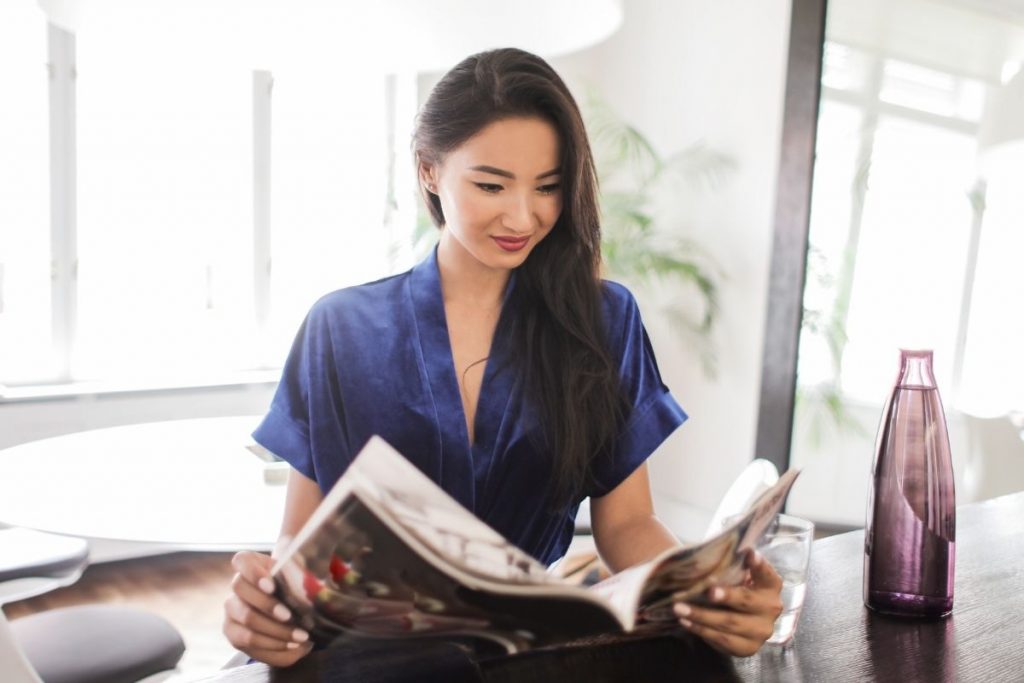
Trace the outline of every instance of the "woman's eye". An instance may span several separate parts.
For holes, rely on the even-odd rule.
[[[480,189],[486,192],[491,193],[496,193],[502,189],[501,185],[486,183],[475,183]]]
[[[556,183],[557,184],[550,184],[542,186],[537,189],[544,194],[550,194],[555,192],[559,189],[560,185]]]

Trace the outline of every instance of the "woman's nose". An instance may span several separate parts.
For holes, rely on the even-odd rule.
[[[506,209],[505,223],[508,228],[516,232],[525,233],[531,232],[535,223],[535,211],[531,197],[517,196],[512,199],[510,204]]]

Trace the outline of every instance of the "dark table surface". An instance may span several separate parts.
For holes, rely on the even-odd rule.
[[[904,620],[873,614],[862,605],[862,530],[818,540],[813,547],[807,599],[794,641],[785,648],[766,647],[754,658],[734,659],[719,655],[699,641],[664,638],[531,653],[467,666],[455,650],[435,643],[422,653],[410,652],[406,659],[392,652],[373,660],[387,665],[370,673],[342,653],[328,651],[312,655],[292,669],[276,671],[262,665],[240,667],[203,680],[220,682],[289,683],[338,680],[541,681],[545,680],[616,681],[813,681],[982,682],[1024,681],[1024,492],[958,508],[955,602],[951,617],[935,621]]]
[[[985,682],[1024,681],[1024,492],[958,508],[954,613],[946,619],[934,621],[901,620],[872,613],[862,603],[862,575],[863,531],[856,531],[818,541],[813,545],[809,586],[805,606],[793,645],[783,651],[765,650],[746,661],[736,660],[736,669],[743,681],[868,681]]]

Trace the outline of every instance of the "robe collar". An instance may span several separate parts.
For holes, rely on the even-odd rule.
[[[499,333],[505,325],[500,322],[487,360],[474,421],[476,443],[470,445],[444,307],[436,246],[429,256],[411,270],[410,294],[422,359],[433,401],[440,438],[440,452],[436,468],[441,486],[468,509],[477,512],[478,500],[490,484],[488,475],[496,455],[495,448],[512,395],[515,373],[509,363],[511,350],[509,340]],[[515,285],[516,275],[514,270],[505,289],[501,317],[512,314],[507,303]]]

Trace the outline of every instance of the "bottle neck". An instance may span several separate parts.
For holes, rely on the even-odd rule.
[[[933,354],[931,350],[901,350],[900,372],[897,384],[902,387],[929,388],[937,388],[932,368],[932,360]]]

